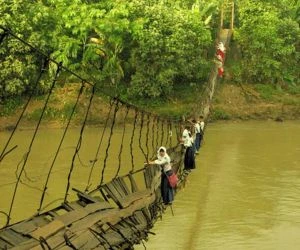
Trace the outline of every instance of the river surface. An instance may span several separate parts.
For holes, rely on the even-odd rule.
[[[247,122],[243,123],[221,123],[209,125],[204,145],[197,159],[197,167],[188,178],[188,182],[184,190],[179,192],[173,205],[174,218],[169,208],[162,221],[158,221],[152,230],[156,235],[151,237],[145,244],[148,250],[154,250],[166,249],[179,250],[300,250],[300,122],[286,122],[282,123],[268,122]],[[139,246],[135,249],[142,250],[144,246]]]
[[[197,158],[197,168],[189,175],[185,188],[179,192],[173,205],[174,217],[168,207],[162,221],[158,221],[152,230],[157,235],[150,235],[146,247],[150,250],[207,250],[246,250],[250,249],[275,250],[287,249],[292,250],[300,250],[300,122],[289,122],[277,123],[264,122],[222,123],[210,124],[206,132],[204,144]],[[26,174],[22,178],[23,184],[19,185],[12,212],[12,220],[16,221],[32,215],[38,209],[43,184],[63,130],[41,130],[34,145],[26,166]],[[0,210],[7,212],[9,208],[16,178],[15,172],[19,173],[22,165],[21,161],[33,132],[32,130],[19,131],[10,146],[18,145],[18,148],[7,156],[0,166]],[[67,179],[78,136],[78,129],[69,131],[53,169],[43,206],[58,198],[64,197]],[[94,159],[101,128],[88,128],[84,137],[80,154],[75,160],[75,166],[71,181],[71,187],[85,189],[91,166],[90,160]],[[113,146],[107,162],[110,167],[105,172],[105,180],[108,180],[116,174],[118,163],[118,153],[122,129],[117,129],[112,137]],[[131,135],[129,126],[125,136],[125,143],[122,163],[121,174],[127,173],[132,167],[128,145]],[[98,185],[109,134],[104,138],[100,156],[91,179],[92,186]],[[143,166],[143,156],[138,149],[138,141],[136,137],[134,144],[135,150],[135,169]],[[10,133],[0,132],[0,149],[2,150],[5,141]],[[69,199],[75,198],[75,193],[70,191]],[[4,217],[0,214],[0,225],[4,223]],[[140,245],[134,249],[143,250],[144,246]],[[52,206],[60,204],[62,200],[57,200]]]

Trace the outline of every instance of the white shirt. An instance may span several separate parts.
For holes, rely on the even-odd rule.
[[[166,172],[172,169],[171,164],[171,160],[168,154],[164,154],[166,155],[162,157],[160,155],[157,160],[153,161],[156,163],[154,164],[161,165],[163,167],[163,171]]]
[[[202,131],[204,131],[204,127],[205,125],[204,121],[201,121],[200,123],[200,127]]]
[[[194,125],[195,129],[195,133],[200,133],[201,132],[200,129],[200,124],[198,122]]]
[[[193,139],[190,135],[189,131],[186,129],[183,131],[182,137],[183,143],[185,147],[191,147],[193,142]]]

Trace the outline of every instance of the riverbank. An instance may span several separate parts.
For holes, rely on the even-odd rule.
[[[285,90],[276,88],[270,85],[235,84],[227,82],[228,83],[219,83],[213,100],[212,111],[209,121],[226,120],[291,120],[300,119],[300,88],[289,89]],[[179,118],[185,115],[193,109],[196,100],[200,100],[202,91],[201,87],[195,85],[191,86],[177,86],[168,99],[153,99],[136,101],[135,105],[143,109],[162,115],[166,115]],[[74,83],[69,84],[55,89],[49,101],[49,106],[46,110],[41,126],[47,128],[60,128],[65,125],[72,111],[79,89],[80,84]],[[4,105],[0,105],[0,130],[12,130],[19,116],[27,98],[11,99]],[[97,93],[94,98],[90,113],[87,122],[89,126],[103,124],[109,111],[109,98]],[[25,129],[34,127],[40,116],[46,96],[33,97],[28,107],[20,124],[20,128]],[[89,89],[86,89],[83,93],[78,106],[75,110],[71,124],[72,127],[80,126],[89,101]],[[125,113],[120,110],[117,121],[122,121]],[[133,114],[129,114],[129,121]]]
[[[163,116],[173,118],[179,118],[188,114],[195,106],[195,100],[199,100],[200,95],[202,92],[202,87],[198,85],[192,85],[188,86],[175,86],[171,94],[166,98],[131,100],[126,100],[140,109]],[[60,128],[65,126],[72,112],[81,85],[77,83],[69,83],[62,87],[57,87],[50,96],[49,103],[42,120],[41,127],[46,128]],[[20,98],[8,100],[5,104],[0,105],[0,130],[12,130],[17,121],[28,98],[29,97],[20,97]],[[110,109],[110,98],[102,94],[96,92],[92,103],[87,121],[88,126],[94,126],[105,123],[108,114]],[[19,126],[20,129],[29,129],[34,127],[39,119],[46,99],[46,95],[33,97],[25,112],[22,120]],[[70,126],[76,127],[81,125],[90,100],[91,89],[87,87],[81,96],[72,118]],[[116,123],[123,123],[125,113],[125,108],[121,109],[117,112]],[[134,119],[134,112],[132,109],[127,116],[127,121],[130,122]]]
[[[212,111],[210,118],[211,121],[224,120],[275,120],[279,121],[288,120],[296,120],[300,119],[300,88],[298,87],[286,89],[277,88],[271,85],[253,84],[220,83],[219,83],[218,87],[213,100]]]

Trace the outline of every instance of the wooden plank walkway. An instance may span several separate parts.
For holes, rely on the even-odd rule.
[[[58,207],[35,217],[20,222],[0,230],[0,249],[10,249],[23,250],[32,249],[36,250],[45,249],[58,249],[62,250],[73,249],[131,249],[134,244],[140,243],[143,239],[147,239],[149,231],[161,213],[166,208],[162,205],[160,193],[161,171],[158,166],[145,168],[143,171],[145,185],[144,189],[138,186],[133,174],[128,175],[114,179],[90,193],[84,193],[77,189],[73,189],[77,194],[78,200],[71,202],[64,203]],[[184,151],[180,144],[174,148],[169,153],[173,161],[173,168],[182,180],[186,175],[180,176],[182,169],[183,155]],[[209,86],[208,101],[203,111],[209,111],[210,102],[217,82],[214,74]],[[230,30],[223,30],[220,36],[224,44],[228,44],[231,34]]]
[[[131,249],[134,244],[140,243],[142,239],[146,239],[149,231],[160,212],[163,209],[159,190],[161,179],[161,170],[159,166],[151,166],[143,170],[144,179],[146,188],[142,188],[138,186],[134,175],[129,174],[124,177],[119,177],[89,193],[85,193],[73,188],[73,191],[78,195],[78,200],[71,202],[67,202],[56,208],[37,216],[10,226],[4,229],[0,230],[0,249],[16,249],[20,250],[31,249],[37,250],[44,249]],[[179,146],[170,152],[171,158],[179,161],[174,163],[175,171],[178,171],[183,156],[181,146]]]

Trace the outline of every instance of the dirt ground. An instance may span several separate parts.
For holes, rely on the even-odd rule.
[[[300,95],[294,95],[283,93],[279,97],[278,95],[273,97],[268,100],[262,98],[261,93],[258,92],[253,85],[247,84],[240,85],[238,84],[223,84],[221,83],[216,91],[212,107],[213,111],[211,116],[212,120],[217,120],[221,119],[228,120],[238,120],[236,119],[247,120],[251,119],[264,120],[270,119],[279,120],[289,120],[300,119]]]

